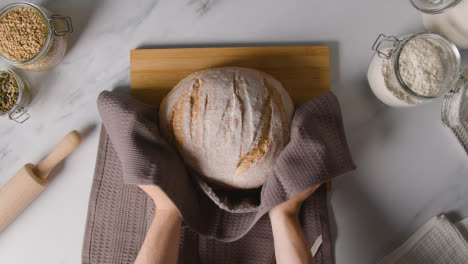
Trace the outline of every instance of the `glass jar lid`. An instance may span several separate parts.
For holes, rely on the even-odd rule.
[[[398,80],[404,89],[408,91],[409,93],[421,98],[431,99],[439,97],[445,94],[454,87],[460,76],[461,60],[461,55],[456,45],[440,35],[433,33],[428,33],[424,32],[415,34],[402,40],[401,43],[396,51],[394,63],[395,71]],[[438,49],[442,64],[444,75],[443,79],[441,81],[438,91],[435,93],[425,95],[418,92],[407,83],[405,81],[401,75],[401,65],[400,60],[406,45],[410,43],[410,41],[419,39],[424,40]]]
[[[450,8],[456,5],[463,0],[411,0],[411,2],[415,8],[425,13],[434,14],[442,13],[443,12],[449,8]]]

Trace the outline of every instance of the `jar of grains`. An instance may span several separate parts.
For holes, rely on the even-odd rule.
[[[424,25],[427,30],[432,32],[439,33],[456,44],[460,49],[468,49],[468,0],[411,0],[414,7],[421,11]]]
[[[0,56],[14,66],[27,70],[36,71],[44,71],[49,69],[56,65],[64,56],[67,48],[68,36],[73,30],[70,17],[55,15],[46,9],[29,3],[15,3],[6,6],[0,10]]]
[[[30,116],[27,112],[27,107],[29,103],[30,97],[30,91],[28,83],[15,73],[8,69],[0,68],[0,116],[4,116],[19,123],[22,123],[27,120]]]
[[[435,33],[419,33],[412,35],[400,37],[379,35],[372,48],[375,52],[369,65],[367,76],[370,87],[377,98],[387,105],[398,107],[406,107],[425,103],[444,95],[442,110],[442,121],[453,131],[468,153],[468,69],[462,70],[461,65],[461,55],[455,44]]]

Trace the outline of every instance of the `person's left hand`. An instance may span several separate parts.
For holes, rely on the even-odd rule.
[[[158,211],[163,211],[167,212],[180,214],[177,208],[173,202],[160,187],[156,185],[139,185],[139,187],[149,195],[152,199],[155,205],[155,210]]]

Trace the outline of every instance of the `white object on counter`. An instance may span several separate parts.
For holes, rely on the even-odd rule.
[[[455,43],[459,48],[464,49],[468,49],[468,0],[463,0],[452,7],[445,10],[441,13],[436,14],[424,13],[422,15],[425,28],[429,31],[438,33],[444,36],[448,39]]]
[[[429,264],[434,263],[448,263],[461,264],[468,263],[468,243],[462,232],[457,227],[465,229],[466,219],[455,226],[443,215],[433,218],[419,229],[402,245],[397,249],[382,259],[378,264],[417,263],[424,263]]]

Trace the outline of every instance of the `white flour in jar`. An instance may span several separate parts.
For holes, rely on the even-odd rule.
[[[405,84],[418,95],[429,96],[435,96],[439,95],[444,79],[444,62],[441,56],[441,49],[428,41],[423,39],[416,38],[409,41],[402,50],[399,63],[400,70],[400,74]]]
[[[407,86],[409,88],[417,94],[425,96],[437,96],[442,88],[442,84],[444,80],[444,64],[440,48],[424,39],[415,38],[411,40],[406,44],[401,53],[399,66],[400,68],[400,75]],[[393,60],[380,58],[376,53],[370,64],[367,77],[372,90],[376,96],[383,102],[391,106],[400,107],[424,103],[425,101],[410,93],[403,88],[397,78],[395,73]]]

